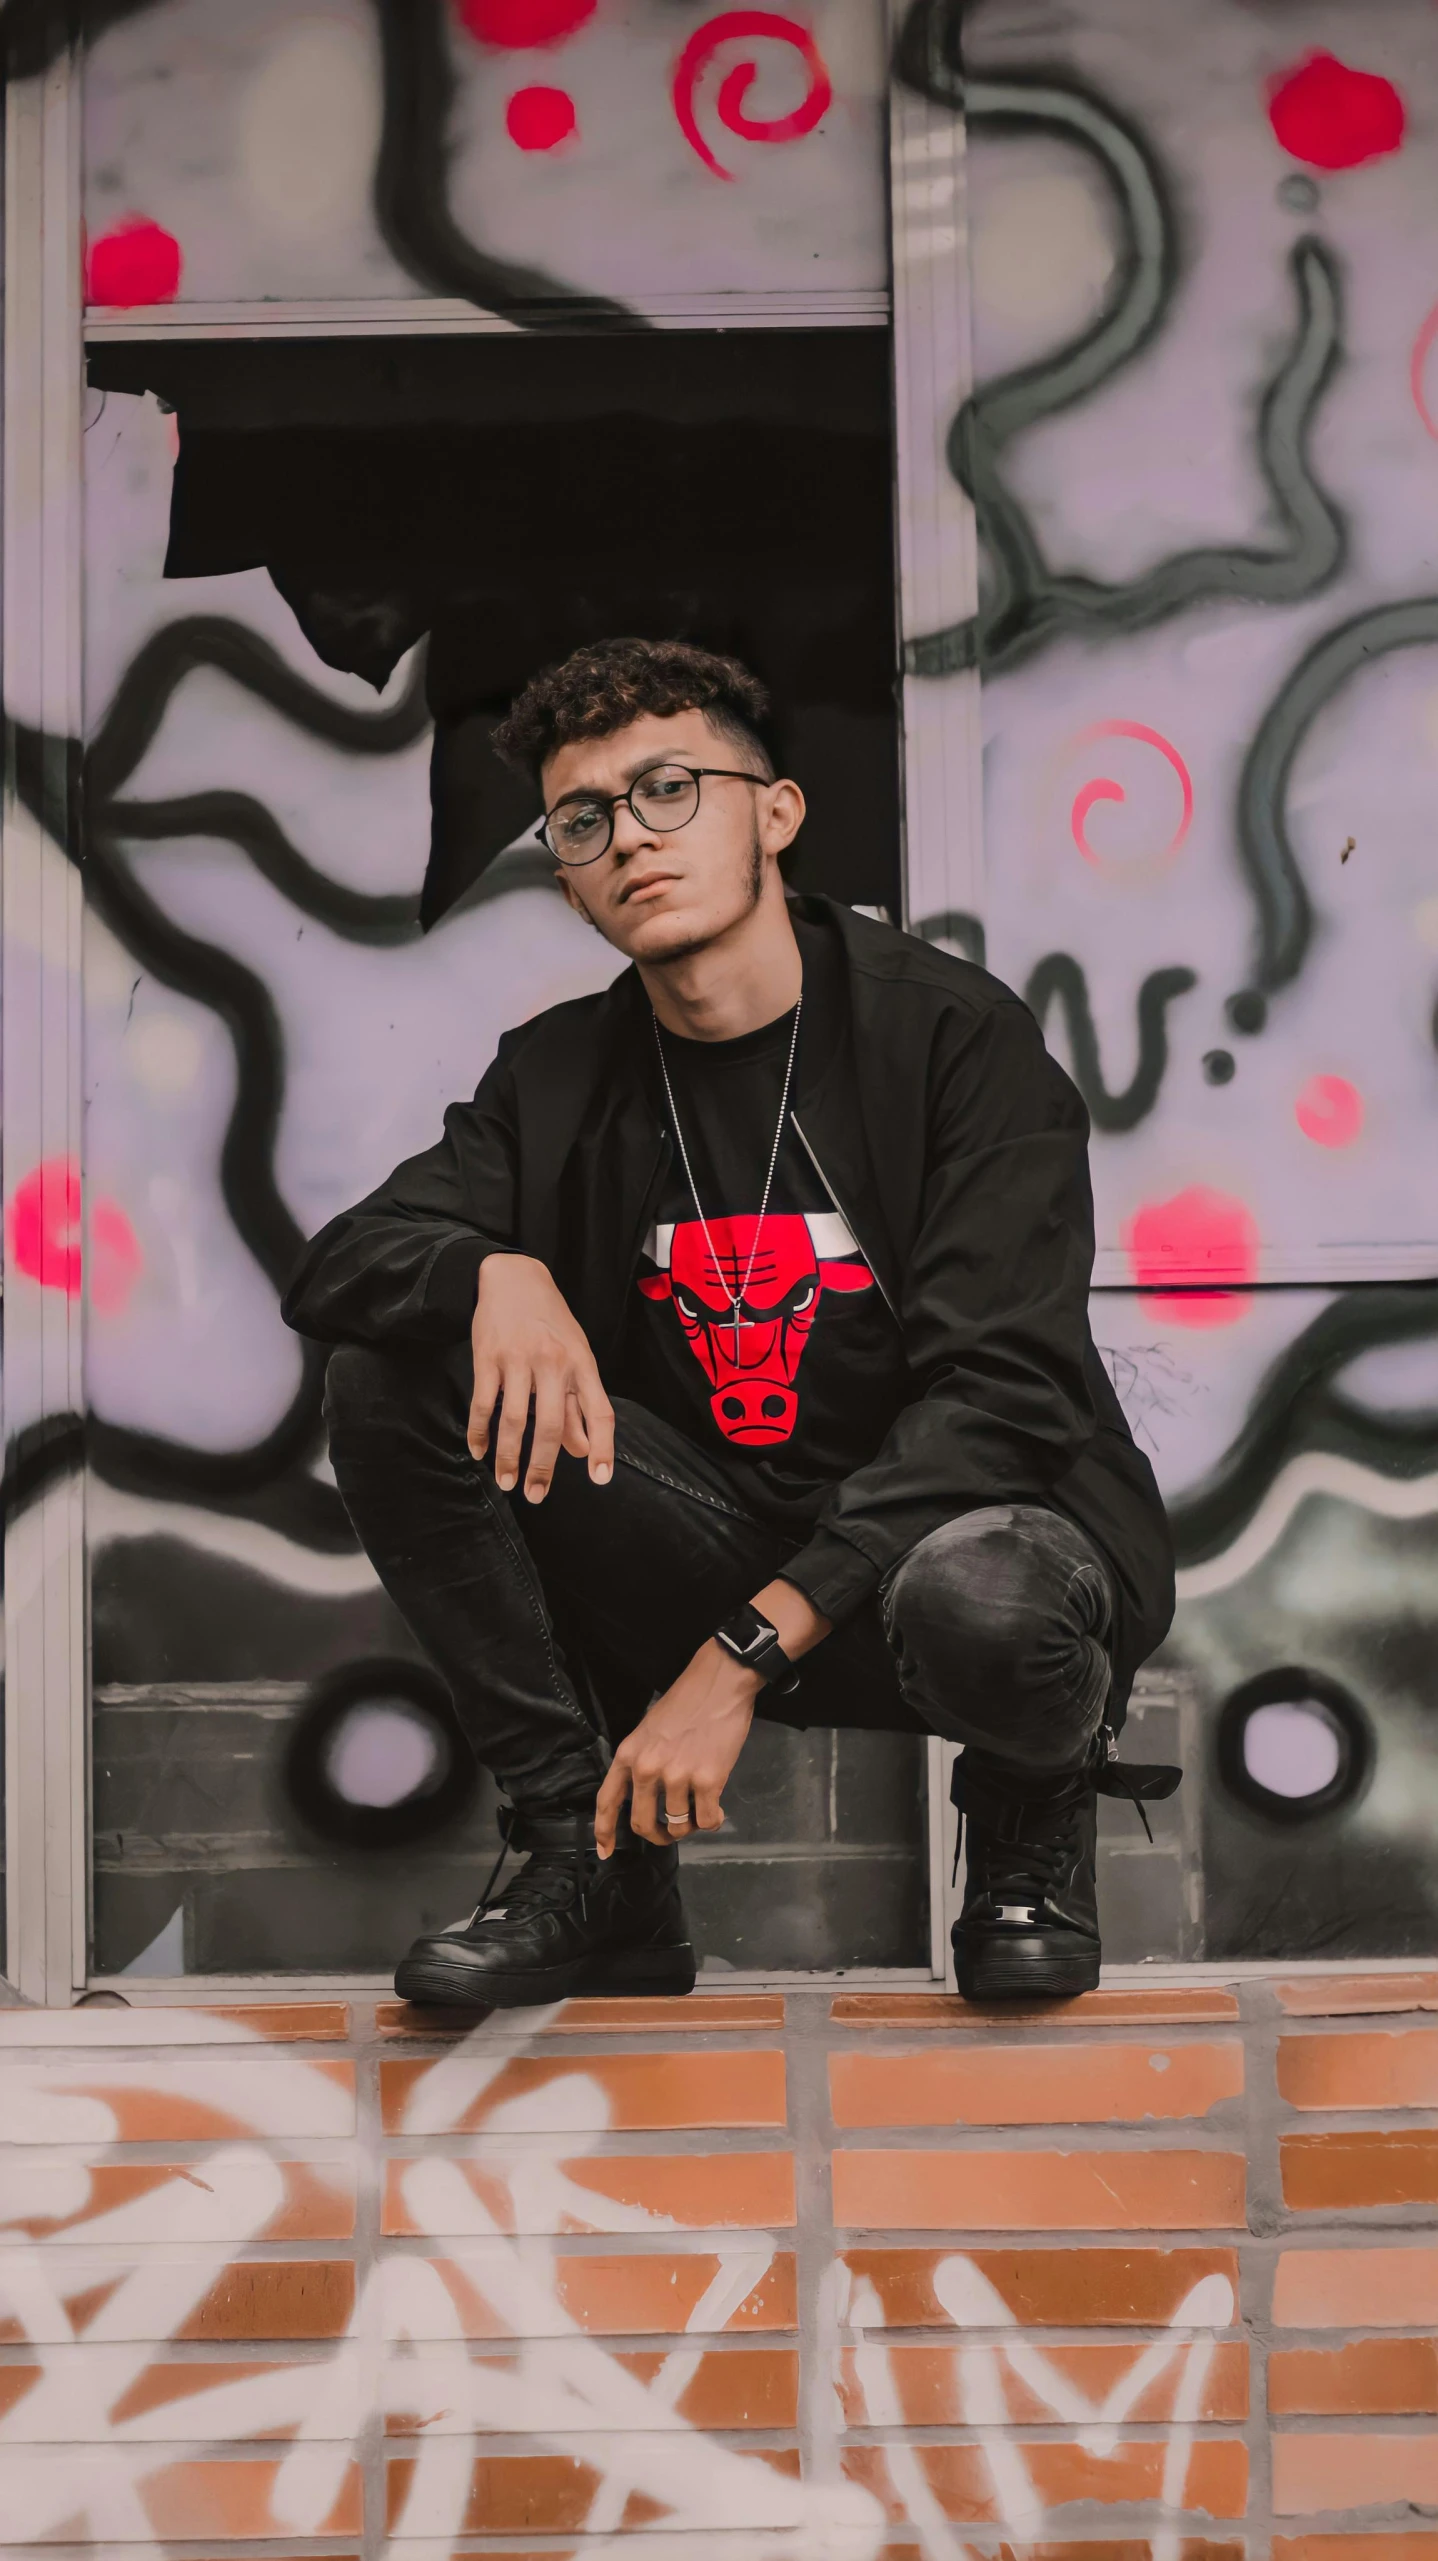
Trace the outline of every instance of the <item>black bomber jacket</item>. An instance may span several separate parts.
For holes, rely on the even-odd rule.
[[[1086,1109],[1019,998],[983,970],[822,897],[790,900],[806,932],[805,1012],[793,1120],[867,1258],[899,1325],[914,1390],[873,1459],[830,1488],[809,1541],[783,1570],[831,1619],[856,1608],[918,1540],[959,1512],[1004,1501],[1048,1503],[1085,1528],[1109,1561],[1116,1587],[1115,1705],[1169,1624],[1173,1602],[1171,1545],[1152,1471],[1133,1441],[1088,1324],[1093,1230]],[[602,1373],[613,1354],[670,1145],[655,1080],[648,1000],[632,967],[603,992],[554,1007],[504,1035],[472,1101],[449,1106],[442,1139],[326,1226],[306,1249],[282,1305],[287,1323],[319,1341],[450,1345],[467,1338],[482,1258],[505,1248],[543,1261],[586,1330]]]

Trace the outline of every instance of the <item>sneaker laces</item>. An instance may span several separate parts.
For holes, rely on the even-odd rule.
[[[985,1772],[966,1770],[967,1754],[960,1754],[954,1764],[950,1794],[958,1814],[952,1882],[957,1884],[958,1866],[967,1828],[970,1865],[970,1890],[1002,1904],[1040,1906],[1069,1870],[1081,1846],[1081,1824],[1088,1777],[1084,1772],[1043,1796],[1025,1796]]]
[[[1145,1803],[1170,1797],[1182,1781],[1182,1769],[1172,1765],[1120,1762],[1113,1730],[1105,1722],[1095,1740],[1090,1759],[1075,1772],[1060,1776],[1041,1789],[1012,1766],[1001,1769],[982,1761],[970,1770],[971,1753],[960,1751],[953,1765],[949,1794],[958,1814],[952,1882],[955,1886],[968,1818],[970,1858],[979,1873],[972,1880],[978,1891],[1001,1903],[1041,1904],[1071,1866],[1081,1846],[1081,1825],[1088,1793],[1127,1800],[1136,1808],[1150,1842],[1153,1838]]]
[[[502,1843],[467,1927],[473,1926],[493,1912],[515,1920],[537,1912],[559,1910],[577,1902],[582,1909],[589,1880],[589,1858],[592,1851],[592,1820],[586,1815],[526,1818],[512,1807],[501,1805],[497,1814]],[[513,1851],[527,1852],[524,1864],[497,1896],[495,1888],[506,1861]]]

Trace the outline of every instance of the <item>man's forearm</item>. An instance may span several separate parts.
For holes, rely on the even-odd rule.
[[[751,1606],[774,1626],[781,1647],[791,1660],[797,1660],[816,1646],[829,1634],[832,1624],[796,1586],[779,1576],[753,1597]]]

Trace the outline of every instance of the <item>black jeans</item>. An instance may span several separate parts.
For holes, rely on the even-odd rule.
[[[488,1464],[473,1461],[464,1442],[472,1376],[467,1344],[452,1353],[343,1346],[329,1360],[326,1401],[332,1463],[350,1518],[384,1588],[445,1678],[476,1754],[516,1805],[530,1810],[589,1807],[615,1743],[722,1619],[782,1570],[808,1533],[788,1537],[741,1508],[727,1479],[677,1430],[638,1404],[618,1399],[615,1478],[595,1488],[583,1463],[562,1454],[542,1505],[500,1493]],[[761,1695],[760,1707],[798,1724],[929,1730],[1037,1771],[1077,1766],[1102,1718],[1111,1673],[1105,1644],[1112,1608],[1108,1570],[1091,1540],[1059,1513],[1019,1503],[963,1513],[922,1540],[889,1575],[880,1593],[807,1655],[794,1699]]]

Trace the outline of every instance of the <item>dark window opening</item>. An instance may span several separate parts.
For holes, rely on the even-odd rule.
[[[614,633],[685,637],[744,657],[774,694],[773,751],[804,788],[810,813],[790,867],[794,883],[899,914],[899,790],[888,334],[879,329],[575,336],[122,343],[91,350],[89,377],[98,388],[156,393],[178,413],[180,431],[166,575],[177,579],[265,567],[321,659],[382,687],[405,651],[428,633],[426,687],[433,718],[431,843],[421,921],[432,926],[539,814],[536,794],[499,764],[489,745],[495,722],[529,674],[584,641]]]

